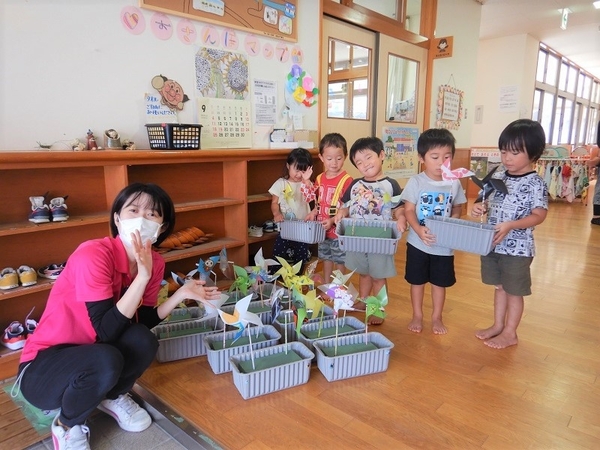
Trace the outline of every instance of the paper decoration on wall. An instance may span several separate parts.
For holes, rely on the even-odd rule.
[[[261,47],[260,43],[258,39],[255,35],[250,34],[248,35],[247,35],[244,41],[244,47],[246,51],[247,54],[251,56],[256,56],[260,54]]]
[[[121,11],[121,22],[126,30],[135,35],[138,35],[145,31],[146,27],[145,19],[142,13],[138,8],[131,6],[125,6]]]
[[[248,62],[244,54],[238,53],[206,47],[202,47],[197,51],[195,59],[196,81],[196,89],[200,95],[205,97],[235,99],[240,100],[246,99],[249,92],[249,77]]]
[[[267,43],[264,44],[263,49],[263,57],[268,60],[272,59],[274,55],[274,49],[272,44],[267,42]]]
[[[162,40],[166,40],[170,39],[173,33],[173,27],[170,19],[167,15],[160,13],[156,13],[152,15],[150,22],[150,26],[154,35],[158,38]]]
[[[183,89],[179,83],[166,77],[161,74],[154,77],[151,82],[152,86],[161,94],[161,102],[172,110],[182,110],[185,102],[189,101],[189,97],[183,92]]]
[[[306,109],[314,106],[317,102],[317,96],[319,91],[311,75],[307,73],[299,65],[294,64],[287,76],[285,87],[285,96],[286,106],[295,113],[304,113]]]
[[[183,19],[178,22],[177,27],[177,34],[180,41],[187,45],[193,44],[196,41],[197,37],[196,29],[191,21],[187,19]]]
[[[459,129],[463,113],[462,103],[463,103],[464,92],[454,87],[447,85],[441,85],[438,92],[437,111],[437,116],[436,127],[455,130]]]
[[[239,44],[239,40],[235,31],[231,29],[226,29],[222,35],[222,46],[228,49],[233,50],[237,50]]]
[[[207,26],[202,30],[201,39],[204,44],[215,46],[219,43],[219,33],[214,26]]]

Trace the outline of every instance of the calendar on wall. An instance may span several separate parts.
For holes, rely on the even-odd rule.
[[[251,105],[250,101],[206,97],[197,99],[198,115],[198,122],[202,124],[201,139],[201,146],[203,149],[226,148],[252,148]]]

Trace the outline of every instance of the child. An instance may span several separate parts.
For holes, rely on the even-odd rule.
[[[407,243],[405,279],[411,285],[410,292],[413,311],[412,319],[408,326],[409,331],[420,333],[423,328],[423,302],[426,283],[430,283],[433,307],[432,318],[432,329],[434,334],[446,334],[447,330],[442,320],[442,313],[445,301],[446,288],[455,284],[454,257],[451,249],[435,245],[435,237],[425,225],[425,218],[430,215],[437,215],[449,217],[460,217],[461,205],[467,202],[461,184],[457,181],[442,181],[442,166],[445,161],[453,158],[455,151],[455,139],[450,131],[443,129],[431,129],[422,133],[417,142],[418,159],[424,166],[424,171],[410,178],[400,198],[404,201],[406,219],[410,226]]]
[[[335,227],[334,218],[341,203],[341,197],[353,180],[343,169],[344,161],[348,154],[346,140],[341,134],[335,133],[326,134],[321,140],[319,147],[319,157],[324,166],[324,172],[318,175],[313,189],[308,198],[309,202],[316,199],[316,208],[311,212],[309,220],[316,220],[320,222],[326,231],[326,240],[318,244],[318,258],[323,261],[323,274],[325,283],[329,283],[334,267],[344,273],[345,252],[340,250]]]
[[[313,158],[307,149],[297,148],[290,152],[286,161],[285,175],[274,182],[268,192],[272,195],[271,208],[275,222],[278,223],[287,220],[306,220],[310,212],[310,207],[301,190],[302,185],[311,186],[309,178],[312,173]],[[273,255],[282,257],[293,265],[299,261],[308,262],[311,256],[308,244],[284,239],[277,235],[274,246]]]
[[[402,232],[406,229],[406,219],[403,213],[403,208],[398,206],[392,209],[391,197],[401,194],[401,188],[397,181],[385,176],[383,172],[383,163],[385,156],[383,143],[378,137],[365,137],[357,140],[350,149],[350,159],[353,165],[359,170],[363,177],[353,181],[342,197],[342,203],[350,205],[340,209],[335,217],[335,224],[345,217],[374,220],[397,220],[397,229]],[[359,275],[359,298],[365,298],[371,295],[377,295],[386,282],[386,278],[395,276],[396,272],[393,255],[346,252],[346,267],[350,270],[355,270]],[[384,320],[371,315],[369,325],[379,325]]]
[[[539,123],[528,119],[519,119],[509,124],[501,133],[498,144],[504,171],[498,171],[492,176],[503,180],[508,190],[508,195],[498,191],[492,192],[488,199],[489,205],[477,204],[472,209],[472,217],[480,217],[487,212],[487,222],[495,226],[495,233],[493,241],[494,249],[487,255],[481,257],[481,274],[483,283],[495,286],[494,297],[494,322],[492,326],[477,332],[476,336],[490,347],[499,349],[518,344],[518,339],[516,331],[522,317],[524,306],[524,296],[531,294],[531,281],[530,268],[535,252],[533,232],[535,226],[541,224],[546,218],[548,206],[548,189],[543,179],[535,172],[533,165],[543,153],[546,141],[543,128]]]

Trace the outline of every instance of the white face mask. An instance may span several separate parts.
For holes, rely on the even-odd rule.
[[[160,232],[162,226],[161,224],[142,217],[130,219],[120,219],[120,229],[119,236],[122,242],[127,246],[132,247],[132,240],[131,235],[135,230],[139,230],[141,236],[142,244],[149,240],[153,243],[155,243]]]

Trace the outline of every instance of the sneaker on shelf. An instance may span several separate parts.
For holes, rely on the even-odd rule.
[[[60,264],[56,264],[51,264],[47,266],[41,267],[37,272],[39,276],[45,278],[49,279],[56,280],[66,265],[64,263]]]
[[[26,337],[27,337],[31,334],[33,334],[38,325],[37,321],[33,319],[30,319],[30,317],[33,312],[35,308],[35,306],[34,306],[26,317],[25,320],[25,329]]]
[[[8,267],[3,269],[0,273],[0,289],[5,290],[12,289],[18,287],[19,280],[17,272],[11,267]]]
[[[276,230],[276,226],[275,222],[271,220],[267,220],[263,225],[262,227],[264,231],[265,232],[269,233],[277,231]]]
[[[262,237],[263,235],[263,228],[259,226],[253,226],[255,225],[248,227],[248,232],[249,236],[254,237]]]
[[[600,217],[595,217],[597,218],[592,218],[591,220],[591,224],[596,225],[600,225]]]
[[[131,398],[129,394],[122,394],[115,400],[105,399],[98,405],[98,409],[112,416],[118,423],[121,429],[131,432],[140,432],[146,429],[151,425],[152,419],[146,410],[142,408]]]
[[[22,286],[29,286],[37,284],[37,272],[32,268],[26,265],[21,265],[17,270],[20,282]]]
[[[56,222],[60,222],[65,221],[69,218],[68,212],[67,210],[68,208],[65,202],[68,196],[62,197],[57,197],[50,200],[50,205],[49,207],[51,215],[52,221]]]
[[[58,423],[59,413],[52,422],[51,429],[54,447],[55,450],[76,450],[90,450],[89,439],[90,432],[88,427],[84,425],[76,425],[69,428],[64,427]]]
[[[5,330],[4,334],[2,337],[2,344],[8,348],[12,350],[17,350],[22,348],[25,344],[26,339],[25,330],[22,324],[17,321],[13,321]]]
[[[49,206],[45,202],[47,193],[43,196],[33,196],[29,197],[31,204],[31,212],[29,216],[29,221],[35,223],[46,223],[50,221],[50,211]]]

